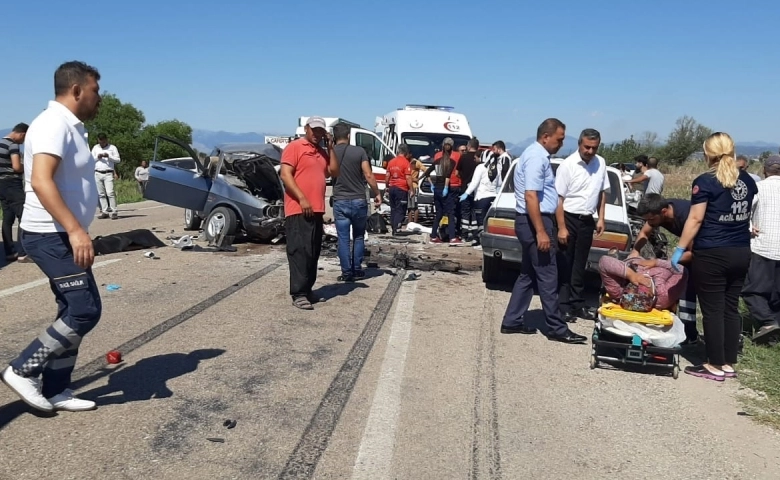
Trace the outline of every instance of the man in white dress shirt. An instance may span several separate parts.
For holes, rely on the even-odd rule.
[[[119,153],[116,147],[108,142],[107,136],[102,133],[98,135],[98,143],[92,148],[92,154],[95,159],[95,173],[98,189],[101,212],[100,219],[109,218],[109,209],[112,220],[118,218],[117,205],[114,186],[115,169],[115,165],[121,161]]]
[[[599,148],[601,139],[599,131],[592,129],[586,129],[581,132],[578,143],[578,151],[566,158],[559,167],[556,173],[556,188],[562,208],[558,209],[557,217],[558,225],[558,240],[563,258],[559,280],[561,285],[559,294],[561,310],[566,322],[573,322],[578,317],[590,320],[595,319],[595,314],[585,307],[584,290],[586,267],[594,233],[601,235],[605,229],[605,217],[606,192],[610,187],[604,158],[596,154]],[[593,219],[598,212],[598,220]]]

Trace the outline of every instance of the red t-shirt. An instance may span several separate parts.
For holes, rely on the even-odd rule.
[[[411,175],[411,163],[405,156],[397,156],[389,162],[386,169],[388,187],[396,187],[405,191],[409,191],[409,188],[406,177]]]
[[[282,152],[281,163],[292,166],[294,170],[293,177],[296,183],[310,204],[314,213],[325,213],[325,201],[327,169],[329,161],[329,156],[322,148],[311,143],[303,137],[290,143]],[[285,191],[284,204],[285,216],[303,213],[299,202]]]
[[[453,151],[449,154],[453,164],[452,167],[452,172],[450,176],[450,187],[460,187],[462,184],[461,178],[457,175],[457,166],[460,159],[460,152]],[[436,153],[434,157],[434,161],[440,159],[444,153],[440,151]]]

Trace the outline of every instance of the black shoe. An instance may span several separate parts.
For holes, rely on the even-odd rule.
[[[568,323],[576,323],[577,321],[577,316],[571,313],[572,312],[568,312],[562,315],[564,321]]]
[[[596,320],[597,316],[596,316],[595,312],[585,307],[573,310],[570,314],[578,318],[586,320]]]
[[[548,340],[556,341],[569,344],[579,344],[587,342],[587,337],[575,333],[567,329],[567,332],[562,335],[548,336]]]
[[[524,334],[528,335],[537,333],[537,329],[524,325],[517,327],[506,327],[502,325],[500,332],[503,334]]]

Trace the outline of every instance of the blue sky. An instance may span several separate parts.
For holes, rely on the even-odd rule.
[[[4,67],[0,80],[0,127],[32,120],[52,96],[52,73],[61,62],[79,58],[102,71],[101,87],[143,110],[149,122],[178,118],[199,129],[293,134],[299,115],[340,116],[372,128],[374,118],[410,102],[449,105],[468,116],[475,134],[485,141],[517,141],[531,136],[542,119],[555,115],[567,124],[570,136],[587,127],[597,127],[609,141],[650,130],[665,138],[679,116],[687,114],[713,129],[730,132],[738,142],[761,140],[779,142],[780,28],[775,20],[780,16],[780,3],[761,0],[742,2],[719,0],[633,2],[616,0],[539,2],[501,1],[470,2],[459,8],[455,0],[317,2],[306,0],[239,2],[140,0],[121,2],[82,0],[63,8],[53,0],[15,2],[6,13]]]

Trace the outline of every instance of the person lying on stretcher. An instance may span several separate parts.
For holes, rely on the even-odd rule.
[[[604,287],[612,301],[619,304],[626,310],[650,312],[653,308],[660,310],[669,310],[674,309],[685,289],[687,278],[687,271],[683,269],[675,270],[669,261],[657,259],[630,258],[624,261],[606,254],[599,259],[599,269]]]

